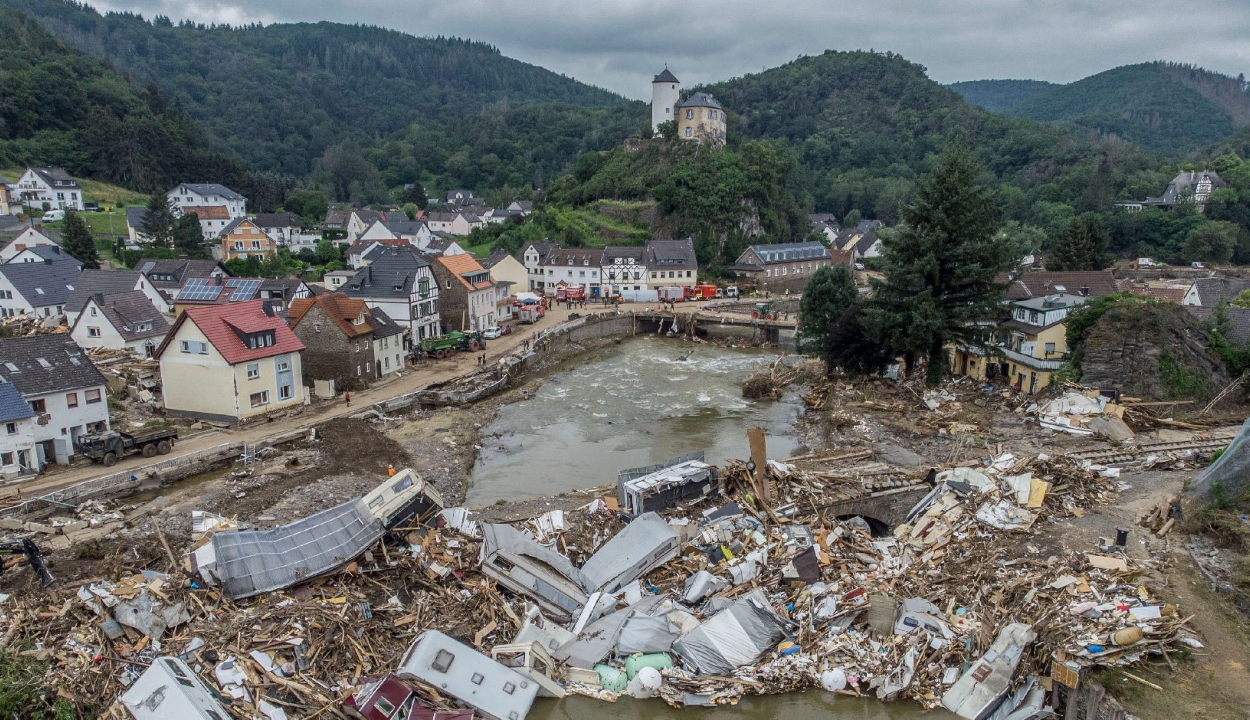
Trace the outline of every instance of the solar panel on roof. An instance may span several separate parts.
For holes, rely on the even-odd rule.
[[[221,293],[221,286],[210,283],[209,279],[203,278],[189,278],[176,296],[176,300],[193,301],[215,301]]]
[[[247,279],[234,278],[226,280],[226,286],[233,289],[229,302],[238,302],[250,300],[256,295],[263,281],[258,279]]]

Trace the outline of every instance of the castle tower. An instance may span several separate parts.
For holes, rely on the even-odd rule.
[[[660,124],[674,119],[674,107],[680,99],[680,81],[667,69],[667,65],[662,73],[655,76],[652,85],[652,120],[653,130],[658,134]]]

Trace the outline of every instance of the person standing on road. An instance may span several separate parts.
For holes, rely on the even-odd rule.
[[[344,395],[347,408],[351,406],[351,395],[350,391],[344,393]]]

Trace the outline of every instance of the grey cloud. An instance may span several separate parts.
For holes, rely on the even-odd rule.
[[[406,0],[270,0],[264,3],[229,0],[110,0],[95,3],[100,10],[117,9],[205,22],[333,21],[379,25],[418,35],[454,35],[493,43],[505,54],[639,99],[648,96],[651,76],[667,63],[685,85],[712,82],[757,71],[827,49],[892,51],[927,67],[931,77],[941,82],[986,78],[1030,78],[1066,82],[1120,65],[1158,59],[1192,63],[1235,76],[1250,62],[1250,4],[1242,0],[1193,0],[1182,9],[1171,0],[1100,2],[1093,0],[688,0],[531,0],[523,5],[503,0]]]

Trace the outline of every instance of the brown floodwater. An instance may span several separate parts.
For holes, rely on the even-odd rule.
[[[619,718],[624,720],[763,720],[774,718],[789,720],[945,720],[955,720],[957,716],[943,709],[928,711],[913,703],[884,703],[874,699],[859,699],[818,691],[782,695],[746,697],[735,706],[673,709],[660,700],[636,700],[626,697],[612,704],[586,697],[570,697],[562,700],[538,699],[526,720],[591,720],[595,718]]]

